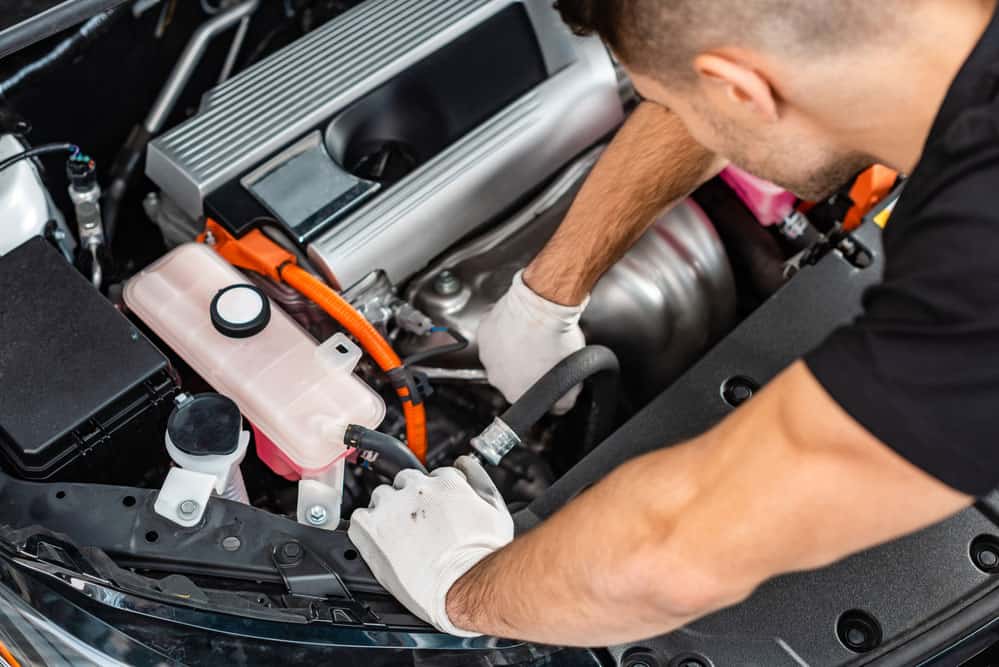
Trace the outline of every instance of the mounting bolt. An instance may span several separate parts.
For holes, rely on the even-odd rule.
[[[759,387],[757,383],[747,377],[737,376],[726,380],[721,389],[722,399],[735,409],[750,399],[758,391]]]
[[[987,535],[981,535],[973,540],[971,547],[971,557],[972,561],[977,568],[987,574],[994,574],[999,573],[999,540],[995,536]]]
[[[228,536],[223,539],[221,543],[221,547],[226,551],[231,552],[237,551],[241,546],[241,541],[238,537],[234,536]]]
[[[307,518],[309,522],[314,525],[321,525],[326,523],[327,519],[327,512],[326,508],[320,505],[314,505],[309,508],[307,512]]]
[[[433,289],[436,294],[446,297],[455,295],[460,292],[463,286],[461,281],[454,273],[449,270],[443,270],[435,278],[433,284]]]
[[[663,663],[655,657],[649,649],[642,647],[635,647],[630,649],[622,656],[621,663],[622,667],[663,667]]]
[[[301,545],[297,542],[293,541],[283,543],[278,549],[277,554],[279,562],[286,565],[292,565],[298,563],[302,558],[304,551]]]
[[[199,503],[194,500],[189,499],[181,502],[178,506],[178,515],[182,518],[189,519],[195,516],[200,508]]]
[[[880,625],[876,619],[867,612],[859,610],[851,610],[840,616],[836,627],[837,635],[841,643],[848,649],[856,653],[866,653],[876,648],[882,643],[883,635]]]

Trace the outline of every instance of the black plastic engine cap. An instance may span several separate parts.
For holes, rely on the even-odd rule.
[[[216,393],[205,393],[196,396],[175,407],[168,420],[167,431],[170,441],[181,451],[190,455],[224,455],[233,453],[237,449],[242,428],[242,418],[238,407],[231,399]]]
[[[270,303],[265,293],[255,286],[247,284],[235,284],[220,290],[213,299],[210,305],[210,317],[215,328],[222,334],[231,338],[247,338],[255,335],[265,329],[271,318]]]

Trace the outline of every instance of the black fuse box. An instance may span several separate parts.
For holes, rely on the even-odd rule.
[[[177,389],[166,358],[42,238],[36,237],[0,258],[0,462],[11,475],[30,480],[141,485],[143,474],[165,459],[163,434]]]

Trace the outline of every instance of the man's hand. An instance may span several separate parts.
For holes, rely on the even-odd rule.
[[[523,271],[514,276],[512,287],[484,318],[478,329],[479,355],[491,384],[501,391],[508,401],[514,402],[556,364],[585,345],[585,340],[579,321],[587,302],[574,306],[564,306],[549,301],[535,294],[523,281]],[[563,414],[573,407],[581,387],[575,387],[558,401],[551,411],[555,414]]]
[[[393,486],[383,485],[372,493],[370,508],[356,510],[352,515],[348,535],[380,583],[418,617],[449,634],[472,637],[481,634],[462,630],[453,624],[446,614],[446,596],[453,583],[483,558],[512,541],[514,533],[513,521],[499,492],[480,464],[473,457],[465,456],[457,460],[454,468],[438,468],[428,476],[415,470],[405,470],[396,476]]]

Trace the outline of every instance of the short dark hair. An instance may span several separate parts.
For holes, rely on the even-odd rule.
[[[690,72],[686,65],[698,51],[726,45],[734,45],[782,50],[786,52],[817,55],[848,47],[869,48],[874,32],[881,30],[891,31],[891,25],[906,9],[884,0],[557,0],[555,5],[565,21],[577,34],[598,34],[625,64],[646,74]]]

